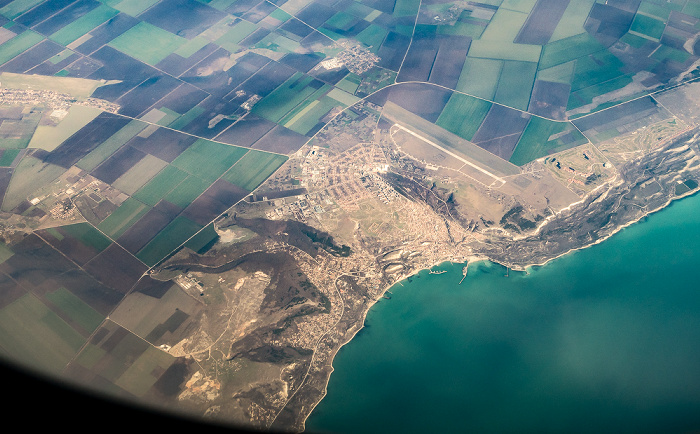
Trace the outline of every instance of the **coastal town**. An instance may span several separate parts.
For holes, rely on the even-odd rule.
[[[427,315],[406,311],[391,320],[413,355],[429,355],[477,379],[462,383],[445,366],[429,367],[427,384],[413,379],[418,370],[390,349],[387,363],[378,361],[392,339],[359,356],[379,367],[377,385],[396,373],[400,386],[421,395],[437,384],[455,393],[449,403],[408,406],[395,395],[363,413],[388,419],[374,431],[440,431],[449,411],[459,423],[490,416],[495,427],[505,420],[502,406],[521,399],[528,405],[508,415],[529,418],[520,428],[534,432],[586,430],[565,408],[576,399],[616,402],[607,413],[649,415],[658,396],[686,399],[682,406],[695,409],[692,377],[694,352],[685,369],[669,369],[681,387],[646,380],[662,362],[626,363],[631,347],[664,355],[681,339],[671,326],[647,333],[663,346],[644,345],[639,318],[659,318],[665,303],[652,303],[632,290],[640,317],[616,311],[604,293],[602,316],[575,302],[556,309],[519,297],[547,292],[512,290],[554,259],[602,242],[626,227],[700,189],[700,1],[683,0],[569,1],[562,0],[428,1],[336,1],[134,0],[67,1],[13,0],[0,5],[0,327],[0,353],[92,392],[207,422],[275,432],[302,432],[314,424],[308,419],[328,394],[338,352],[361,332],[380,335],[368,312],[402,308],[404,294],[420,294]],[[421,324],[448,317],[446,305],[454,306],[457,320],[490,319],[482,328],[456,321],[420,347]],[[604,316],[626,321],[622,346],[612,340]],[[423,421],[406,429],[388,411],[391,404]],[[358,398],[343,395],[341,405],[373,402],[366,386]],[[563,300],[573,278],[557,279],[553,298]],[[556,403],[542,406],[544,417],[528,410],[545,395]],[[515,374],[503,371],[503,348],[515,361]],[[456,332],[475,329],[484,346]],[[500,334],[507,325],[518,331],[510,341]],[[436,344],[467,351],[453,357]],[[522,366],[535,360],[535,375],[527,376]],[[550,388],[559,378],[570,396]],[[569,429],[552,429],[544,423],[564,421]],[[519,324],[514,312],[522,307],[528,318]],[[616,351],[593,351],[602,340]],[[472,354],[488,368],[473,370]],[[511,392],[486,400],[487,391]],[[493,287],[483,284],[485,276],[499,279]],[[684,327],[691,315],[671,325]],[[543,321],[541,333],[529,326]]]

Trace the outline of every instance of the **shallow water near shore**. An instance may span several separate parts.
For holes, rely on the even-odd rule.
[[[525,273],[509,271],[497,264],[482,262],[470,265],[468,277],[460,284],[462,265],[446,263],[434,268],[448,271],[438,275],[425,271],[391,288],[391,300],[383,299],[369,311],[364,329],[336,355],[327,395],[307,419],[306,432],[362,433],[467,432],[674,432],[700,429],[700,196],[696,195],[677,202],[595,246],[572,253]]]

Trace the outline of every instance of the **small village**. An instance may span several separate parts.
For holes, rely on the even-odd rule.
[[[43,106],[54,109],[61,109],[66,110],[72,105],[79,105],[94,108],[103,111],[116,114],[121,106],[101,99],[93,98],[77,99],[70,95],[47,90],[17,89],[12,89],[0,87],[0,105],[12,105]]]

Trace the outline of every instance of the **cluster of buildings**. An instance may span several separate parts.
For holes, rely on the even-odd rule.
[[[67,109],[74,104],[95,108],[106,112],[117,113],[120,107],[119,105],[103,100],[95,98],[87,98],[83,100],[77,99],[70,95],[47,90],[18,89],[0,88],[0,104],[7,105],[43,105],[55,109]]]
[[[306,223],[309,217],[316,213],[317,214],[325,212],[327,207],[333,203],[327,193],[323,192],[306,194],[289,199],[278,199],[271,201],[274,206],[265,216],[269,219],[294,219]]]
[[[365,47],[363,45],[346,40],[337,42],[345,49],[339,53],[334,57],[322,61],[318,66],[327,70],[331,70],[339,68],[345,67],[351,72],[358,75],[365,73],[372,68],[379,62],[380,58]]]
[[[363,46],[358,44],[348,47],[336,56],[337,61],[345,65],[346,68],[351,72],[358,75],[365,73],[372,68],[379,62],[380,58]]]
[[[361,178],[362,183],[367,190],[372,193],[384,204],[388,204],[394,201],[399,195],[396,190],[387,183],[381,176],[376,173],[369,173]]]

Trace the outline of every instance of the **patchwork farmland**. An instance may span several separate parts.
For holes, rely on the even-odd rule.
[[[220,237],[214,222],[237,204],[303,195],[308,191],[298,183],[302,168],[287,163],[296,155],[324,142],[315,139],[328,133],[370,142],[378,130],[388,131],[414,159],[430,165],[442,178],[456,171],[484,187],[497,189],[539,161],[549,161],[550,155],[587,145],[590,156],[605,160],[594,147],[652,121],[675,135],[684,133],[695,120],[667,100],[667,89],[698,78],[700,9],[694,1],[499,0],[430,2],[414,0],[0,0],[0,212],[29,235],[0,244],[0,352],[44,372],[59,374],[127,396],[162,396],[172,384],[181,384],[182,360],[156,348],[168,337],[183,337],[202,307],[196,296],[186,295],[171,281],[158,281],[149,274],[170,257],[187,252],[205,253]],[[350,118],[370,130],[349,131],[337,126]],[[283,171],[289,177],[287,185],[270,187],[270,179]],[[18,318],[31,318],[31,328],[18,327]],[[243,240],[255,232],[236,227]]]

